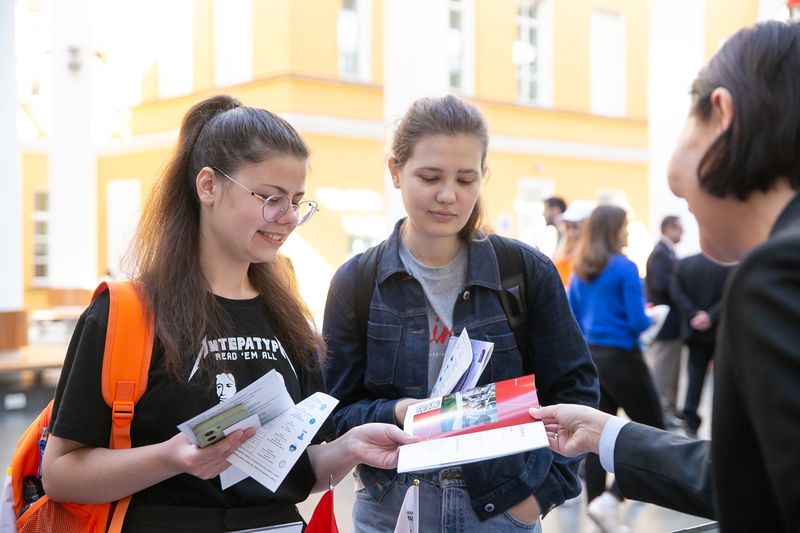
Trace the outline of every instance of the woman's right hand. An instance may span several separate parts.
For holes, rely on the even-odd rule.
[[[176,473],[187,473],[202,479],[210,479],[215,477],[230,466],[227,459],[238,447],[255,434],[255,428],[249,428],[242,430],[237,430],[218,442],[203,448],[199,448],[193,444],[180,432],[165,443],[166,451],[169,459],[175,467]]]

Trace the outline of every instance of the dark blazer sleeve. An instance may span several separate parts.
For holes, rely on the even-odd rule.
[[[614,464],[616,480],[624,495],[629,498],[654,504],[697,516],[715,518],[712,495],[710,441],[696,440],[641,424],[630,422],[624,426],[617,437],[614,453]]]

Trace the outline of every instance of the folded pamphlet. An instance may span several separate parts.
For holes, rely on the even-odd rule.
[[[236,429],[251,427],[256,428],[255,435],[242,444],[228,459],[232,466],[220,475],[223,490],[248,476],[252,477],[270,490],[275,492],[339,401],[325,393],[317,392],[295,405],[286,389],[283,378],[278,372],[272,370],[225,401],[179,425],[178,429],[193,443],[199,446],[210,445]]]
[[[432,397],[441,396],[456,391],[468,390],[475,387],[492,354],[494,344],[490,342],[471,340],[467,334],[467,330],[463,329],[461,334],[457,337],[451,336],[447,346],[442,366],[431,393]]]

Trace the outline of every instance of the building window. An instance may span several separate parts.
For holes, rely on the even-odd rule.
[[[370,25],[371,9],[370,0],[342,0],[337,26],[337,36],[339,53],[338,64],[340,75],[345,78],[353,78],[362,81],[368,81],[370,77],[371,50],[370,37]]]
[[[214,79],[215,85],[221,87],[234,85],[252,80],[253,50],[253,41],[252,0],[214,0]]]
[[[448,12],[449,22],[447,41],[449,76],[449,88],[453,90],[470,94],[474,92],[474,4],[472,0],[450,0]]]
[[[546,0],[519,0],[516,18],[517,38],[513,45],[512,54],[512,60],[516,70],[517,92],[518,100],[522,103],[529,103],[547,106],[551,105],[551,9],[550,2]]]
[[[158,49],[157,65],[158,93],[160,98],[169,98],[189,94],[193,91],[193,17],[193,5],[192,0],[172,0],[159,4],[158,18],[163,26],[161,45]]]
[[[591,113],[610,116],[624,116],[626,112],[627,96],[627,87],[625,18],[620,14],[602,11],[593,11],[590,20],[590,97]]]
[[[48,247],[50,216],[49,211],[49,195],[47,191],[34,191],[34,206],[32,217],[34,226],[33,231],[33,247],[34,251],[33,270],[33,281],[35,285],[43,285],[47,283],[49,272],[49,258]]]

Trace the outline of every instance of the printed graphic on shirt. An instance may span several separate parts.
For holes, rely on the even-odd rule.
[[[221,373],[217,374],[215,382],[217,395],[220,402],[230,399],[237,391],[236,383],[233,374],[229,373]]]
[[[443,323],[442,323],[438,315],[435,318],[433,326],[431,329],[431,336],[429,340],[429,344],[437,344],[445,346],[453,331]]]
[[[215,380],[216,393],[221,402],[234,395],[237,389],[234,374],[236,369],[255,361],[264,360],[277,361],[281,358],[292,368],[293,373],[297,374],[286,352],[279,341],[275,338],[248,336],[243,336],[212,339],[204,338],[194,364],[187,381],[191,381],[203,362],[207,357],[211,357],[218,361],[225,361],[230,372],[218,374]]]

